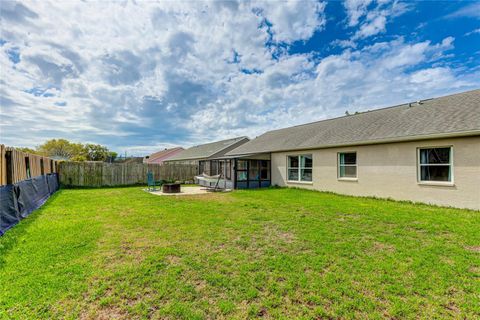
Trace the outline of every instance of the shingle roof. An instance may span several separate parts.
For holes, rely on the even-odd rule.
[[[336,146],[365,144],[423,139],[436,136],[473,135],[480,135],[480,89],[432,99],[424,100],[419,103],[405,104],[317,122],[276,130],[270,131],[231,151],[226,155],[242,155],[267,152],[322,148]]]
[[[167,161],[194,160],[200,159],[204,159],[223,156],[227,152],[250,140],[246,137],[239,137],[231,139],[225,140],[209,143],[192,147],[181,152],[168,159]]]
[[[174,147],[176,148],[165,149],[154,153],[148,156],[148,158],[145,157],[144,160],[145,163],[151,163],[160,162],[170,158],[180,151],[184,150],[184,148],[180,147]]]

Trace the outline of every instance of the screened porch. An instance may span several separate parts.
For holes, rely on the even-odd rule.
[[[270,154],[266,155],[260,155],[256,157],[203,160],[199,161],[199,175],[204,174],[211,176],[221,175],[219,182],[219,187],[229,189],[243,189],[269,187],[271,184],[271,175]]]

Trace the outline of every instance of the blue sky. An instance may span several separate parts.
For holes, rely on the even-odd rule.
[[[0,10],[0,143],[16,146],[35,146],[49,138],[66,138],[74,141],[100,143],[116,151],[139,155],[177,145],[187,146],[242,135],[254,137],[268,130],[344,115],[346,110],[351,112],[377,108],[473,89],[480,88],[480,1],[356,1],[348,0],[331,2],[311,1],[223,1],[189,2],[167,1],[55,2],[3,1]]]

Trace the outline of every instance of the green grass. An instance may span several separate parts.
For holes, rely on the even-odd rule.
[[[220,318],[348,318],[476,318],[480,315],[480,212],[444,208],[291,189],[271,189],[182,197],[164,197],[152,195],[135,188],[61,190],[42,207],[0,238],[0,318],[126,318],[182,318],[187,319]]]

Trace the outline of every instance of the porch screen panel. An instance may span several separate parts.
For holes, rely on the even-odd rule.
[[[252,181],[258,181],[259,179],[259,162],[256,160],[250,160],[249,175],[249,180]]]
[[[213,175],[217,175],[219,173],[218,170],[218,161],[214,160],[209,162],[211,163],[211,166],[210,171],[211,173],[209,174]]]
[[[224,161],[222,160],[221,159],[218,163],[219,167],[218,174],[223,174],[221,175],[225,176],[225,170]]]
[[[226,160],[225,163],[225,173],[226,179],[230,180],[231,178],[231,160]]]
[[[236,178],[237,181],[247,181],[248,175],[248,170],[247,172],[248,164],[247,160],[237,160],[236,173],[237,177]]]

